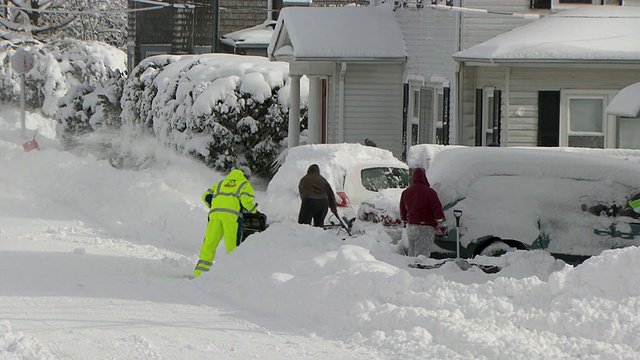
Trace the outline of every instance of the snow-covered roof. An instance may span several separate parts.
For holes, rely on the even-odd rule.
[[[605,111],[609,114],[623,117],[640,118],[640,83],[636,83],[623,88],[612,100]]]
[[[520,62],[548,62],[552,61],[565,62],[616,62],[640,64],[640,7],[586,6],[560,12],[514,29],[468,49],[456,53],[452,56],[458,61]]]
[[[276,21],[272,20],[266,20],[266,21],[258,25],[226,34],[222,37],[221,42],[234,47],[252,47],[267,48],[273,34]]]
[[[350,60],[359,61],[404,61],[408,55],[401,29],[393,14],[393,3],[389,2],[379,6],[367,7],[318,7],[312,8],[292,7],[284,8],[281,12],[276,26],[275,33],[269,45],[268,50],[269,57],[273,60],[296,61],[333,60],[346,61]]]

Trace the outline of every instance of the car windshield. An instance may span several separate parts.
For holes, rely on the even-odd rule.
[[[377,192],[377,191],[389,188],[405,188],[409,186],[409,172],[407,169],[391,167],[374,167],[372,168],[363,169],[361,172],[362,185],[368,190]]]

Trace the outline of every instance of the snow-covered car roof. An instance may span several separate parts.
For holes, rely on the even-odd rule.
[[[449,145],[427,144],[419,144],[411,146],[411,147],[407,155],[407,162],[411,168],[421,167],[425,169],[428,169],[438,153],[447,149],[466,147],[461,145]]]
[[[536,178],[565,178],[581,180],[602,181],[631,185],[636,184],[640,185],[640,165],[634,161],[630,161],[604,156],[529,148],[501,148],[475,147],[473,148],[457,148],[444,150],[438,154],[427,171],[427,176],[432,186],[438,193],[443,205],[450,202],[466,197],[471,185],[481,178],[495,175],[514,176],[526,176]]]

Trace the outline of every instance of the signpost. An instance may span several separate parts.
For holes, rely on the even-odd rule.
[[[16,73],[20,74],[21,82],[21,136],[26,139],[25,108],[25,82],[26,74],[33,69],[35,64],[35,60],[32,54],[22,48],[18,48],[16,52],[12,55],[11,60],[11,64],[12,68]]]

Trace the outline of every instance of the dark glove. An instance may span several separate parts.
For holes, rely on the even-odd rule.
[[[252,217],[258,219],[262,219],[266,221],[266,217],[267,218],[265,214],[261,212],[257,211],[256,213],[252,214]]]

